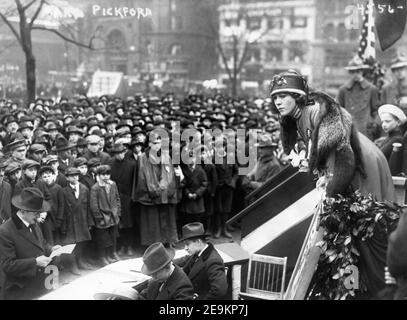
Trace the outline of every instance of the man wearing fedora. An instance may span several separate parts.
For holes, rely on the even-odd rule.
[[[145,300],[190,300],[194,299],[194,294],[193,287],[191,282],[183,270],[172,262],[175,255],[175,250],[171,248],[166,249],[160,241],[149,246],[144,253],[143,260],[142,273],[152,277],[147,286],[140,294],[140,299]]]
[[[207,242],[206,238],[210,235],[205,232],[202,223],[194,222],[183,226],[182,231],[183,238],[179,240],[184,242],[188,256],[182,258],[174,261],[177,265],[181,266],[193,284],[194,292],[198,294],[197,299],[202,300],[213,300],[224,299],[227,292],[228,286],[224,263],[222,258],[212,244]]]
[[[392,60],[390,68],[394,77],[393,81],[383,86],[381,94],[381,102],[384,104],[393,104],[399,106],[405,113],[407,110],[407,58],[403,55],[398,55]]]
[[[379,105],[379,96],[377,88],[363,77],[363,71],[370,68],[356,55],[345,68],[348,71],[351,78],[348,82],[339,88],[338,96],[337,99],[340,105],[346,109],[352,116],[354,122],[360,132],[366,135],[367,129],[367,124],[373,120],[374,120],[377,115],[377,109]]]
[[[41,212],[49,211],[49,204],[44,199],[42,192],[37,188],[28,187],[22,190],[21,194],[17,195],[12,198],[13,205],[18,209],[17,213],[0,226],[0,266],[4,275],[0,286],[2,289],[1,298],[14,300],[21,299],[33,299],[45,293],[45,277],[44,268],[49,265],[52,259],[47,256],[61,246],[52,247],[45,242],[40,229],[37,224]]]
[[[67,168],[71,166],[73,161],[72,159],[71,152],[75,147],[76,146],[69,142],[68,141],[65,137],[61,136],[56,139],[55,148],[55,150],[58,156],[58,160],[59,164],[58,169],[63,175],[67,169]]]

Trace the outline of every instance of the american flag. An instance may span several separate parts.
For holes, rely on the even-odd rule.
[[[375,41],[375,32],[374,28],[375,26],[373,13],[374,11],[374,5],[373,0],[369,0],[365,6],[363,24],[362,33],[360,39],[358,54],[360,58],[364,61],[370,57],[376,58]]]

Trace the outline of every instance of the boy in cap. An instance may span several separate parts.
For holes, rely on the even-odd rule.
[[[110,166],[106,165],[102,165],[97,168],[97,182],[92,187],[90,193],[90,208],[95,224],[95,228],[94,232],[96,245],[98,249],[100,261],[105,265],[120,260],[120,259],[116,252],[117,246],[118,228],[121,212],[121,207],[120,196],[115,182],[110,179]]]
[[[44,237],[48,243],[52,245],[61,243],[61,238],[60,229],[63,219],[63,208],[64,200],[63,196],[62,187],[55,182],[56,177],[55,172],[53,168],[49,166],[43,166],[39,169],[38,174],[39,178],[43,181],[50,194],[50,209],[45,220],[41,226]]]
[[[43,159],[43,163],[44,165],[52,167],[54,171],[55,175],[55,182],[63,188],[67,186],[68,184],[68,182],[65,176],[62,172],[59,171],[59,164],[58,157],[55,155],[50,155]]]
[[[185,245],[188,256],[174,261],[177,265],[181,266],[192,282],[194,290],[198,295],[198,300],[213,300],[224,299],[227,292],[228,284],[223,260],[212,244],[207,242],[207,238],[209,234],[205,233],[204,226],[198,222],[193,222],[183,226],[182,231],[182,241]]]
[[[131,199],[133,184],[136,172],[136,163],[125,158],[126,152],[129,150],[123,145],[119,144],[115,144],[112,149],[112,153],[114,157],[111,164],[111,180],[115,182],[118,188],[120,198],[121,206],[120,229],[120,243],[121,247],[120,252],[125,253],[130,256],[134,255],[133,247],[135,243],[135,236],[136,232],[134,228],[134,219],[132,209],[132,199]]]
[[[176,252],[171,248],[166,248],[160,241],[149,246],[144,253],[143,260],[142,273],[152,277],[148,284],[147,288],[142,291],[139,298],[142,300],[194,300],[194,294],[193,287],[191,282],[183,270],[172,262]]]
[[[183,174],[185,178],[181,183],[183,190],[183,194],[180,206],[180,210],[184,215],[184,223],[200,221],[205,218],[205,209],[203,196],[208,186],[208,182],[206,174],[203,168],[199,165],[197,165],[197,154],[191,150],[189,153],[190,158],[189,159],[190,163],[186,164],[182,167]]]
[[[79,182],[79,177],[80,173],[77,168],[69,167],[66,172],[66,177],[68,181],[68,185],[63,190],[64,205],[63,220],[61,225],[62,243],[65,244],[76,244],[74,253],[74,257],[71,257],[71,266],[70,271],[74,274],[80,275],[79,268],[86,269],[90,269],[89,264],[85,261],[85,257],[83,251],[86,246],[87,241],[91,240],[90,228],[94,225],[89,209],[89,190],[84,185]]]
[[[19,195],[23,189],[29,187],[35,187],[39,189],[43,193],[45,201],[49,201],[50,195],[43,181],[37,181],[37,175],[40,165],[38,162],[28,159],[23,162],[22,167],[22,179],[16,184],[13,195]]]
[[[78,157],[80,158],[75,159],[72,165],[80,171],[79,182],[83,184],[90,190],[92,186],[95,182],[92,178],[92,177],[88,175],[88,163],[87,159],[83,157]]]

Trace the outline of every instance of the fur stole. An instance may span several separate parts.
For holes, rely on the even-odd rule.
[[[357,171],[364,177],[366,177],[363,165],[360,144],[356,129],[352,123],[352,116],[344,109],[332,98],[328,95],[322,92],[316,92],[311,95],[311,99],[319,103],[320,107],[319,117],[311,137],[312,147],[309,159],[311,171],[317,170],[322,172],[326,167],[328,158],[333,154],[335,155],[334,168],[332,169],[333,175],[328,184],[326,192],[328,197],[333,197],[339,194],[345,195],[349,190],[352,181]],[[295,144],[293,136],[297,129],[296,124],[294,133],[292,120],[288,120],[282,121],[282,140],[285,151],[289,153]]]

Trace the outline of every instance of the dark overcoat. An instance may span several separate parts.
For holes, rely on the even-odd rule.
[[[36,298],[45,293],[44,280],[45,278],[44,269],[36,266],[36,258],[43,255],[48,256],[51,252],[51,247],[45,242],[38,224],[34,226],[38,239],[35,236],[24,224],[17,215],[14,215],[0,226],[0,266],[4,274],[0,286],[2,290],[2,299],[9,299],[14,300],[18,299],[27,300]]]
[[[4,221],[6,221],[11,215],[11,200],[12,192],[11,187],[9,183],[5,181],[3,181],[0,185],[0,224]]]
[[[198,295],[198,300],[212,300],[223,299],[227,292],[228,286],[224,263],[223,260],[217,251],[211,243],[209,243],[207,248],[203,251],[201,255],[195,254],[194,255],[185,257],[175,261],[178,265],[182,267],[184,271],[188,276],[192,283],[195,291]]]
[[[120,217],[121,213],[121,206],[119,193],[116,185],[113,181],[110,186],[109,194],[107,194],[106,189],[100,186],[99,183],[94,184],[91,189],[90,200],[90,209],[93,219],[95,223],[95,227],[99,229],[105,229],[119,224]],[[105,221],[102,225],[101,221]]]
[[[136,167],[136,162],[131,160],[125,159],[121,161],[114,159],[111,164],[111,178],[116,184],[120,195],[121,207],[121,211],[120,228],[130,228],[134,225],[133,216],[131,210],[131,205],[132,201],[131,197],[134,178]]]
[[[141,297],[147,300],[192,300],[194,292],[191,282],[188,277],[182,269],[175,264],[175,269],[171,275],[164,284],[160,292],[161,283],[153,279],[149,281],[147,288],[140,293]]]
[[[183,195],[180,206],[180,211],[190,214],[200,214],[205,212],[204,196],[208,183],[207,177],[203,168],[199,164],[192,170],[187,166],[183,167],[183,173],[185,177],[181,184],[183,187]],[[189,199],[187,195],[190,193],[198,195],[196,199]]]
[[[64,217],[61,225],[62,243],[67,244],[71,244],[89,240],[91,239],[89,228],[94,225],[94,223],[90,213],[89,204],[89,190],[83,185],[79,183],[79,196],[77,200],[75,197],[74,190],[69,186],[63,188],[64,204]]]

